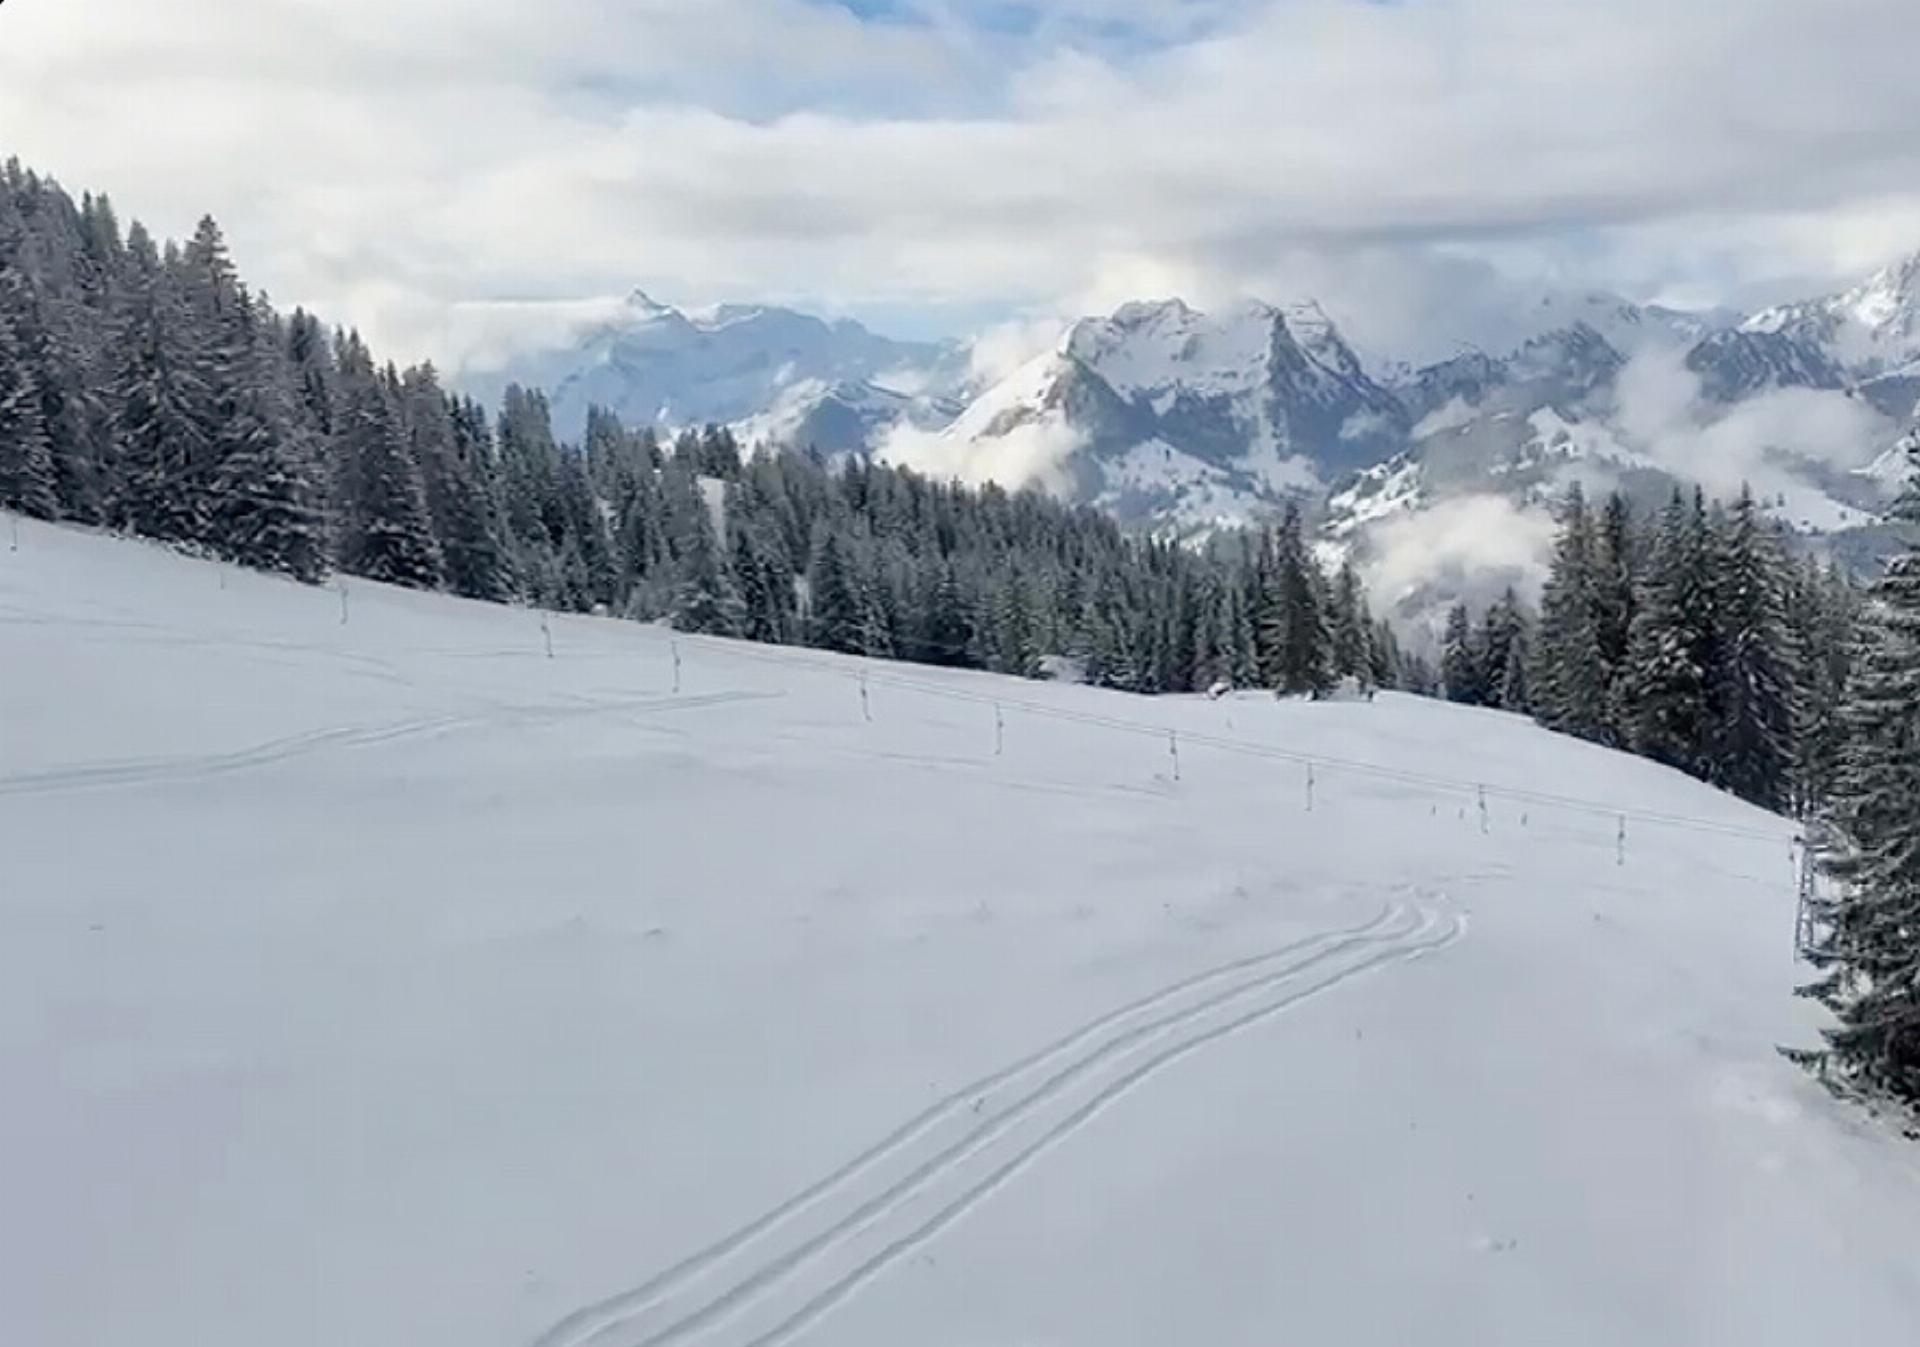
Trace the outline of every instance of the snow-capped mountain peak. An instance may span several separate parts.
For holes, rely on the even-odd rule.
[[[1071,328],[1064,343],[1066,353],[1095,372],[1122,398],[1165,398],[1176,388],[1192,392],[1231,395],[1249,390],[1260,380],[1271,345],[1276,312],[1264,305],[1243,304],[1217,317],[1201,313],[1178,299],[1124,304],[1109,317],[1083,319]]]
[[[1249,299],[1210,314],[1178,299],[1126,303],[1107,316],[1081,319],[1057,346],[982,393],[945,433],[941,459],[1008,460],[1013,437],[1044,431],[1050,444],[1074,446],[1063,471],[1078,493],[1126,517],[1192,530],[1259,515],[1286,499],[1316,490],[1401,445],[1407,428],[1404,411],[1391,394],[1370,379],[1326,312],[1314,303],[1280,307]]]
[[[1828,297],[1768,308],[1748,319],[1741,329],[1753,333],[1786,335],[1824,347],[1841,364],[1868,378],[1920,362],[1920,252],[1885,266],[1859,285]]]

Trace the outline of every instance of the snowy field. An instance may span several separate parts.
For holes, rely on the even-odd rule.
[[[1792,828],[1664,770],[1489,713],[1387,696],[1372,704],[1142,698],[683,638],[653,627],[580,619],[541,616],[352,583],[340,594],[27,523],[0,558],[0,1337],[24,1347],[762,1347],[791,1342],[877,1347],[1898,1343],[1920,1324],[1920,1152],[1828,1100],[1773,1050],[1813,1040],[1811,1008],[1794,1000]]]

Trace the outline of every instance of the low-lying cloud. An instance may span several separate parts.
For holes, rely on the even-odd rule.
[[[1012,491],[1033,485],[1059,494],[1067,488],[1070,459],[1084,443],[1083,436],[1059,418],[1050,417],[1017,425],[1003,434],[974,440],[950,433],[919,430],[903,423],[888,429],[874,452],[882,462],[912,469],[940,481],[955,480],[975,487],[992,481]]]
[[[1406,605],[1430,591],[1465,596],[1483,603],[1511,585],[1529,602],[1536,601],[1551,551],[1556,527],[1551,512],[1543,506],[1519,504],[1503,494],[1467,494],[1439,501],[1415,513],[1396,515],[1375,525],[1368,534],[1368,554],[1360,569],[1375,600],[1389,608]]]

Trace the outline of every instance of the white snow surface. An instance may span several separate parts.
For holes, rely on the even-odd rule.
[[[1182,392],[1202,396],[1247,396],[1259,391],[1266,377],[1278,310],[1257,301],[1242,301],[1216,316],[1202,313],[1177,300],[1123,304],[1110,318],[1086,318],[1075,324],[1065,340],[1065,350],[1099,374],[1121,397],[1132,402]]]
[[[1920,1306],[1920,1155],[1780,1060],[1775,1044],[1812,1042],[1811,1009],[1793,998],[1791,826],[1659,768],[1492,713],[1402,698],[1314,704],[1251,696],[1149,699],[706,640],[605,620],[541,615],[358,584],[322,590],[28,522],[0,561],[0,1297],[9,1341],[41,1347],[625,1347],[800,1342],[863,1345],[1741,1344],[1910,1340]]]
[[[1857,372],[1876,373],[1897,369],[1920,357],[1920,254],[1914,254],[1882,268],[1857,286],[1830,297],[1768,308],[1754,315],[1743,324],[1745,330],[1765,333],[1784,332],[1810,340],[1841,363]]]

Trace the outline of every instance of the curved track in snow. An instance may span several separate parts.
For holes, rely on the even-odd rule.
[[[839,1169],[714,1244],[630,1289],[574,1311],[538,1338],[531,1347],[778,1347],[800,1336],[901,1258],[912,1254],[1146,1079],[1190,1054],[1386,964],[1420,957],[1458,941],[1466,921],[1416,902],[1391,905],[1364,926],[1327,932],[1204,971],[1109,1012],[939,1101]]]
[[[689,710],[773,697],[779,694],[754,692],[718,692],[706,694],[603,700],[584,699],[570,705],[496,706],[469,713],[413,718],[378,725],[329,727],[288,736],[221,753],[81,763],[0,777],[0,796],[30,794],[97,787],[193,782],[269,766],[328,749],[372,747],[402,740],[513,723],[534,724],[600,715]]]

